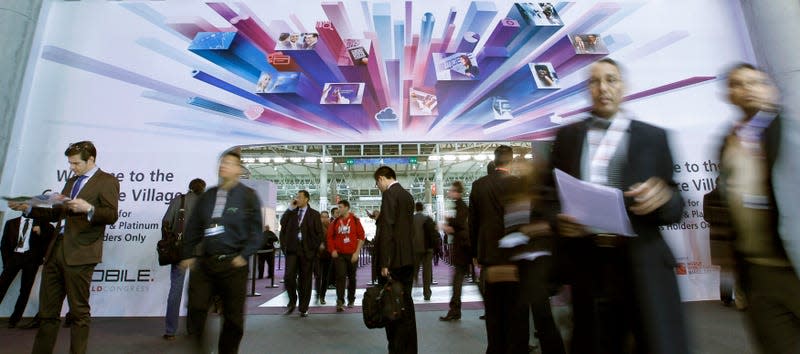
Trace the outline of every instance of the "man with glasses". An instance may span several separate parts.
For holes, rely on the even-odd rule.
[[[118,215],[119,181],[112,175],[102,171],[96,165],[96,148],[91,141],[82,141],[70,145],[65,151],[73,176],[69,178],[61,193],[70,198],[62,204],[55,205],[51,208],[32,207],[25,203],[8,202],[10,208],[25,212],[27,217],[58,223],[55,236],[44,255],[45,263],[41,277],[39,314],[41,323],[34,342],[32,353],[53,353],[59,329],[61,309],[65,296],[69,305],[69,312],[72,317],[70,353],[85,353],[88,345],[89,325],[91,320],[89,300],[91,279],[96,265],[102,260],[103,237],[106,225],[116,222]]]
[[[674,270],[676,260],[659,232],[659,226],[675,223],[681,219],[683,200],[672,178],[673,160],[665,130],[633,119],[630,113],[619,108],[625,94],[621,68],[615,61],[605,58],[591,65],[588,86],[592,101],[591,117],[558,130],[551,156],[552,167],[587,182],[619,189],[624,193],[626,207],[635,236],[631,237],[615,234],[582,224],[574,217],[560,212],[560,206],[555,206],[544,215],[552,215],[558,236],[555,250],[557,271],[572,288],[574,329],[571,349],[573,353],[688,353],[688,342],[680,296]]]

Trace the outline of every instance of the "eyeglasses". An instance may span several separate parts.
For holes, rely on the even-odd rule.
[[[587,82],[590,87],[598,87],[602,84],[604,83],[608,86],[616,86],[618,85],[623,81],[618,78],[614,77],[608,77],[610,78],[603,79],[599,79],[595,78],[591,79]]]

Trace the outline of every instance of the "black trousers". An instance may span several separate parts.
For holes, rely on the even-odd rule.
[[[449,305],[449,310],[448,315],[461,315],[461,297],[464,277],[467,272],[467,265],[459,264],[454,264],[452,283],[452,294],[451,299]]]
[[[761,350],[765,353],[800,353],[800,282],[793,268],[763,266],[745,262],[741,267],[743,274],[741,278],[747,298],[749,307],[747,312],[751,327]]]
[[[402,282],[404,291],[404,311],[403,316],[400,320],[390,323],[385,327],[388,343],[388,352],[391,354],[413,354],[418,352],[415,312],[412,296],[412,285],[414,277],[414,266],[407,266],[403,267],[390,269],[390,276],[396,281]],[[378,280],[380,284],[385,284],[389,279],[382,277]]]
[[[293,253],[285,256],[286,263],[284,279],[284,284],[288,294],[290,306],[298,306],[299,312],[304,312],[308,311],[311,297],[312,275],[313,266],[316,257],[310,258]]]
[[[329,257],[321,258],[323,257],[318,257],[314,269],[314,279],[315,277],[314,289],[316,290],[318,298],[324,298],[326,294],[328,286],[330,285],[331,271],[333,268],[332,263],[333,259]]]
[[[13,323],[17,323],[21,318],[26,307],[39,265],[31,251],[23,253],[12,253],[10,258],[7,262],[0,277],[0,302],[4,299],[9,287],[20,271],[21,273],[20,291],[13,311],[8,322]]]
[[[345,284],[347,284],[347,295],[348,302],[355,302],[356,278],[357,263],[352,262],[352,254],[338,254],[338,257],[333,259],[336,275],[336,286],[337,302],[344,303],[345,288]]]
[[[538,257],[534,262],[525,261],[519,262],[520,278],[523,289],[523,301],[529,303],[535,329],[535,334],[539,341],[543,354],[565,354],[565,349],[561,335],[552,315],[550,300],[551,295],[555,293],[555,286],[552,281],[552,257],[548,256]]]
[[[222,301],[223,323],[218,344],[219,353],[237,353],[244,331],[244,310],[247,288],[248,266],[234,267],[231,263],[232,259],[218,260],[212,257],[198,257],[189,280],[187,325],[189,333],[193,336],[199,353],[207,352],[202,346],[206,321],[212,296],[218,295]]]
[[[265,253],[260,253],[257,258],[258,260],[257,266],[258,278],[262,279],[264,278],[265,262],[268,268],[268,278],[272,279],[274,278],[275,260],[275,255],[276,249],[273,249],[273,252]]]
[[[528,307],[521,297],[521,288],[519,282],[498,282],[492,283],[486,282],[485,287],[484,303],[485,307],[487,338],[488,344],[486,354],[500,354],[527,353],[528,349],[529,333]]]

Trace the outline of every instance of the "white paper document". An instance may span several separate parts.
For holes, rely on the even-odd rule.
[[[562,213],[575,217],[579,223],[591,228],[598,229],[604,232],[627,236],[636,236],[626,210],[622,191],[616,188],[595,184],[577,179],[558,169],[554,169],[554,174],[559,193]]]

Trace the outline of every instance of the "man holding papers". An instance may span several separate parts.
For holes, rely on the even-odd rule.
[[[672,158],[665,130],[631,119],[630,113],[620,110],[624,89],[621,69],[612,59],[602,59],[591,66],[588,86],[593,103],[591,115],[588,119],[566,126],[559,131],[553,146],[552,167],[598,188],[589,188],[594,216],[578,215],[577,209],[563,208],[571,202],[565,199],[578,185],[565,186],[563,175],[557,177],[562,205],[553,209],[557,214],[555,225],[559,235],[556,253],[558,268],[572,288],[574,327],[572,353],[688,353],[688,342],[674,269],[674,257],[659,233],[658,226],[674,223],[680,220],[684,203],[672,179]],[[609,209],[623,202],[601,185],[621,191],[632,231],[626,233],[625,218],[616,218],[617,228],[597,221],[597,216],[626,215]]]

